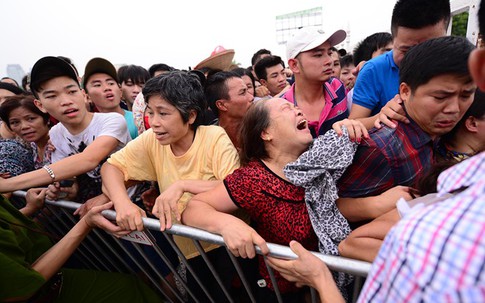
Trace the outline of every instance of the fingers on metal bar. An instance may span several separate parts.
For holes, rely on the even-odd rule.
[[[206,286],[207,280],[213,278],[228,302],[235,302],[227,285],[227,278],[218,271],[219,260],[212,260],[205,251],[198,241],[202,241],[224,246],[225,244],[221,236],[198,229],[176,224],[170,229],[160,233],[160,220],[149,218],[143,218],[146,236],[150,239],[157,257],[162,262],[166,264],[170,273],[164,276],[152,256],[148,256],[140,244],[118,239],[100,230],[96,230],[86,238],[76,253],[77,257],[86,268],[133,273],[142,273],[154,288],[158,290],[168,302],[186,302],[188,298],[195,303],[201,300],[215,302],[215,290]],[[73,217],[71,212],[77,209],[81,204],[68,201],[46,201],[46,206],[48,213],[41,212],[37,219],[45,228],[47,232],[60,238],[77,222],[77,218]],[[334,256],[330,256],[317,253],[318,257],[335,271],[350,273],[358,276],[365,277],[370,269],[370,263]],[[192,239],[211,277],[206,277],[207,273],[200,274],[200,270],[191,265],[193,259],[188,260],[172,238],[172,234]],[[245,277],[237,258],[228,252],[227,248],[222,252],[227,255],[231,261],[234,268],[234,276],[238,275],[251,302],[256,302],[251,286]],[[268,243],[271,256],[288,259],[296,258],[294,254],[289,247]],[[282,302],[282,296],[280,292],[272,269],[266,264],[273,285],[278,302]],[[166,249],[173,249],[178,257],[179,266],[174,265],[166,255]],[[355,285],[353,298],[357,297],[362,285],[362,278],[357,278]],[[159,247],[154,237],[163,237],[170,247]],[[203,298],[197,298],[192,288],[195,284],[200,287]],[[109,210],[102,213],[109,219],[117,218],[114,211]],[[25,197],[25,192],[17,191],[13,195],[20,197]],[[166,280],[169,275],[173,277],[176,282]],[[312,301],[316,298],[314,290],[312,290]],[[189,278],[194,281],[194,285],[187,283]],[[256,247],[257,254],[261,254],[260,248]]]

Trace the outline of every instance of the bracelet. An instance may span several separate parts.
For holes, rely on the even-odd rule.
[[[46,170],[50,177],[51,177],[52,181],[55,181],[55,176],[54,172],[48,165],[44,165],[43,168],[44,169]]]

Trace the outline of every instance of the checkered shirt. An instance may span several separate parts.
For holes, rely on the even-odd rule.
[[[485,302],[485,152],[484,152],[460,163],[442,173],[438,180],[439,194],[458,192],[450,198],[425,208],[401,220],[388,234],[375,261],[359,298],[360,302]]]

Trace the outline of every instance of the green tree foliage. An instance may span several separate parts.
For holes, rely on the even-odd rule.
[[[457,36],[466,37],[467,27],[468,18],[469,14],[468,12],[464,12],[457,15],[453,16],[452,23],[452,27],[451,34],[455,36]]]

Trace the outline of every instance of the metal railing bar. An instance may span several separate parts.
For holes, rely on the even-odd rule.
[[[366,277],[371,267],[371,263],[352,259],[339,256],[327,255],[315,252],[311,252],[316,256],[322,260],[332,270],[346,273],[357,276]],[[187,226],[178,224],[174,224],[171,228],[165,231],[171,234],[182,236],[226,246],[222,237],[218,235],[202,230]],[[287,259],[293,259],[297,257],[288,246],[278,245],[279,244],[267,243],[270,251],[270,256]],[[151,218],[143,218],[143,222],[146,228],[153,230],[160,231],[160,226],[159,221]],[[45,201],[48,203],[54,203],[58,206],[74,210],[78,208],[80,204],[68,201],[59,201],[53,202]],[[116,219],[116,213],[111,210],[106,210],[102,213],[111,219]],[[256,245],[256,250],[260,255],[262,251]],[[20,192],[18,191],[13,193],[16,194]],[[25,192],[23,192],[23,196],[25,196]]]
[[[97,261],[95,253],[91,251],[91,249],[84,243],[82,241],[77,250],[80,251],[84,251],[84,254],[87,260],[93,265],[95,269],[100,270],[104,269],[102,268],[107,268],[106,265],[100,262],[94,262]],[[71,227],[70,227],[63,221],[58,213],[58,210],[53,211],[53,209],[52,208],[56,206],[55,204],[49,205],[51,204],[47,204],[46,207],[58,221],[62,226],[65,230],[61,230],[61,226],[58,226],[54,227],[59,231],[59,236],[66,234],[68,230],[69,231]],[[91,258],[87,255],[91,255]]]
[[[51,222],[49,222],[47,217],[42,214],[41,216],[37,216],[36,218],[37,220],[48,233],[52,235],[57,237],[61,237],[64,233],[61,233],[60,228],[57,226],[52,225]],[[88,268],[91,268],[99,270],[101,269],[86,255],[86,253],[82,247],[80,247],[75,251],[76,256],[79,260],[81,262]],[[54,240],[56,239],[51,239]]]
[[[204,291],[203,284],[202,286],[200,280],[198,277],[190,264],[189,264],[187,259],[175,243],[173,239],[167,236],[166,233],[163,233],[166,239],[170,244],[177,254],[179,258],[181,263],[183,263],[186,267],[186,268],[192,275],[203,291]],[[180,282],[185,289],[191,297],[191,298],[197,302],[199,302],[198,300],[183,279],[180,279]],[[213,301],[210,296],[209,298]]]
[[[226,288],[223,284],[211,261],[208,258],[206,253],[200,244],[199,241],[193,240],[193,242],[202,257],[206,263],[206,264],[214,277],[224,293],[226,297],[229,301],[231,303],[235,302],[234,301]]]
[[[177,298],[183,302],[183,300],[178,294],[171,286],[169,282],[161,275],[151,261],[146,255],[144,251],[140,248],[141,244],[140,244],[132,242],[131,243],[137,251],[144,259],[150,267],[154,271],[156,275],[165,285],[169,287],[169,288],[177,297]],[[167,299],[171,302],[173,302],[174,301],[170,298]]]
[[[313,287],[310,287],[311,301],[313,303],[317,303],[319,299],[317,298],[319,298],[316,291]]]
[[[116,242],[117,242],[120,247],[131,259],[140,270],[140,271],[144,273],[147,278],[149,279],[153,286],[157,288],[157,289],[165,298],[167,297],[163,290],[159,284],[148,272],[141,264],[136,257],[135,259],[133,255],[121,242],[123,240],[119,240],[119,239],[113,236],[112,236],[115,241]],[[133,245],[135,244],[132,242],[127,242]]]
[[[108,257],[106,250],[101,247],[93,238],[92,234],[90,232],[86,238],[87,242],[99,252],[102,254],[96,253],[92,253],[99,262],[101,258],[105,261],[101,262],[105,267],[106,267],[108,271],[114,271],[111,269],[109,269],[107,264],[106,263],[110,264],[115,270],[119,272],[123,272],[123,270],[114,263],[112,259]],[[70,220],[74,226],[77,222],[72,214],[63,208],[61,209],[65,216]],[[105,245],[108,246],[109,248],[109,245]]]
[[[215,270],[203,249],[197,241],[202,241],[225,246],[222,236],[199,229],[179,224],[174,224],[171,228],[162,233],[167,240],[176,252],[182,263],[184,263],[196,282],[200,285],[201,289],[206,293],[211,301],[213,300],[206,288],[201,282],[194,270],[178,247],[168,234],[191,238],[193,240],[210,270],[214,274]],[[366,277],[371,267],[371,263],[338,256],[327,255],[316,252],[311,252],[317,257],[325,263],[331,270],[350,274],[356,276],[356,281],[353,291],[355,299],[359,293],[363,279],[359,277]],[[67,224],[60,217],[58,212],[52,211],[52,207],[61,208],[61,212],[64,212],[71,221],[75,224],[75,219],[70,217],[66,210],[76,210],[81,204],[69,201],[50,201],[46,200],[46,206],[66,229],[69,230]],[[288,246],[280,245],[271,243],[267,243],[269,250],[269,255],[275,257],[285,259],[293,259],[297,257]],[[229,256],[252,302],[256,301],[240,267],[234,256],[229,251]],[[165,296],[160,286],[145,270],[127,249],[115,238],[118,244],[123,250],[133,261],[147,276],[159,291]],[[95,268],[100,268],[87,254],[95,255],[83,242],[78,251],[81,256]],[[160,231],[160,224],[158,220],[150,218],[143,218],[143,224],[147,230],[151,230]],[[169,261],[163,260],[181,283],[191,297],[198,303],[198,300],[177,273]],[[274,276],[270,267],[266,264],[269,273],[275,288],[275,292],[279,302],[281,302],[281,297]],[[116,220],[116,213],[112,210],[106,210],[102,212],[107,219]],[[62,226],[49,226],[53,224],[45,224],[47,229],[56,230],[61,235],[67,231],[62,231]],[[227,289],[223,286],[217,273],[215,276],[225,295],[230,298]],[[128,269],[131,269],[115,250],[108,245],[110,251],[116,255]],[[25,198],[26,192],[17,191],[13,194]],[[164,254],[157,245],[153,245],[160,257]],[[256,253],[261,254],[261,249],[255,245]],[[108,259],[109,263],[117,269],[118,267]],[[98,230],[95,235],[103,239]],[[153,264],[147,260],[149,266],[153,268]],[[101,267],[107,267],[106,263],[101,263]],[[314,290],[312,290],[312,303],[314,299]],[[99,245],[94,247],[99,250]],[[153,238],[149,231],[149,235]]]
[[[242,270],[240,265],[235,256],[231,253],[227,247],[225,247],[226,251],[234,266],[245,288],[246,292],[248,295],[252,303],[256,303],[256,300],[247,280]]]
[[[278,301],[278,303],[283,303],[282,297],[275,277],[272,268],[268,265],[267,258],[266,256],[262,256],[264,257],[264,262],[265,264],[270,277],[271,281],[273,285],[274,291]]]
[[[92,231],[97,238],[104,243],[107,248],[110,252],[112,254],[116,257],[117,261],[121,263],[127,271],[128,271],[133,274],[135,274],[135,271],[130,267],[119,253],[108,243],[107,242],[104,236],[102,235],[100,230],[96,229]],[[106,236],[112,236],[107,234],[106,234]]]
[[[182,278],[178,273],[177,270],[168,259],[161,249],[158,245],[154,245],[153,247],[154,249],[163,261],[168,267],[174,276],[182,285],[187,291],[188,287],[185,283]],[[147,229],[145,232],[149,238],[152,243],[156,243],[156,240],[153,234]],[[174,243],[169,241],[168,239],[169,237],[163,232],[161,232],[163,236],[167,239],[167,240],[173,249],[175,244]],[[170,290],[176,294],[179,293],[174,290],[170,284],[169,285]],[[178,296],[177,296],[181,301],[185,301]],[[155,267],[151,267],[155,270],[156,270]]]

